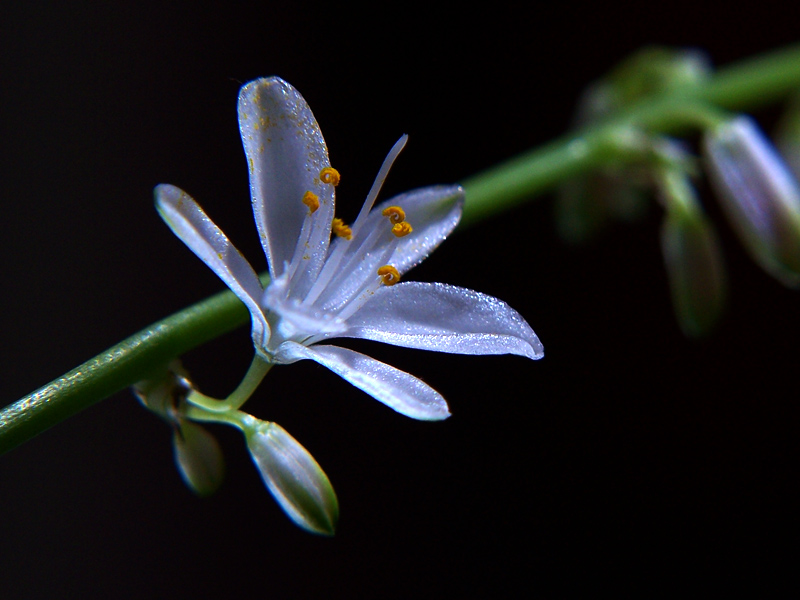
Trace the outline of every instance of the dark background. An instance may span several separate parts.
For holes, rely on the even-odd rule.
[[[797,297],[754,267],[724,227],[720,229],[731,274],[731,306],[717,334],[702,343],[686,341],[673,321],[658,243],[659,212],[655,207],[637,227],[619,226],[586,247],[567,247],[555,235],[548,197],[457,233],[409,278],[467,286],[503,298],[525,316],[545,343],[546,359],[447,356],[366,344],[357,347],[421,377],[447,397],[454,417],[443,423],[419,423],[396,414],[310,362],[274,370],[247,408],[259,417],[279,422],[315,455],[336,487],[341,506],[340,529],[333,540],[312,536],[291,525],[263,487],[237,431],[216,427],[228,461],[228,479],[215,497],[197,500],[183,485],[172,463],[168,428],[122,392],[0,458],[0,561],[3,598],[94,597],[438,597],[538,594],[581,587],[625,590],[642,576],[654,591],[698,573],[714,583],[772,570],[798,549],[791,532],[798,498]],[[386,184],[385,195],[424,185],[453,182],[563,133],[580,90],[634,50],[650,42],[704,48],[719,66],[796,40],[796,18],[763,4],[736,11],[691,3],[614,3],[590,10],[566,3],[511,10],[495,3],[473,11],[375,5],[362,12],[272,2],[217,7],[210,3],[25,3],[0,10],[0,69],[2,148],[2,403],[11,402],[150,323],[222,288],[220,282],[162,223],[151,204],[153,185],[174,183],[191,193],[259,270],[265,267],[250,213],[246,168],[238,136],[235,107],[239,85],[255,77],[278,74],[298,88],[313,108],[343,181],[338,190],[340,213],[354,217],[387,150],[404,131],[412,137]],[[224,395],[240,380],[252,353],[244,329],[188,355],[184,363],[208,394]],[[777,112],[759,113],[769,124]]]

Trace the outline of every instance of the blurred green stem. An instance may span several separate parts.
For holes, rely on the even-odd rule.
[[[647,99],[618,114],[600,125],[572,133],[524,153],[462,181],[467,197],[462,223],[470,224],[548,191],[565,180],[613,161],[619,163],[620,157],[607,145],[609,131],[624,125],[667,133],[676,133],[705,124],[706,111],[754,109],[782,98],[800,88],[800,46],[793,46],[766,55],[750,59],[718,71],[708,82],[679,88],[660,96]]]
[[[463,183],[467,199],[463,222],[472,223],[539,195],[567,179],[609,163],[622,161],[626,158],[610,140],[624,126],[663,132],[673,132],[706,126],[721,110],[752,109],[777,100],[800,87],[800,46],[794,46],[763,56],[748,60],[719,71],[708,82],[676,89],[667,94],[642,101],[599,125],[561,138],[466,179]],[[53,425],[144,378],[173,359],[223,334],[248,323],[248,312],[230,291],[224,291],[151,325],[6,408],[0,414],[0,453],[4,453]]]

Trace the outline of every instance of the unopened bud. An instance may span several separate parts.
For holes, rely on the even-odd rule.
[[[224,478],[225,467],[222,451],[216,439],[201,426],[181,418],[179,426],[175,428],[173,435],[173,442],[176,464],[186,485],[200,496],[207,496],[213,494],[220,486]]]
[[[786,285],[794,287],[800,286],[800,192],[796,182],[775,149],[750,117],[741,116],[711,129],[705,134],[704,145],[711,179],[728,219],[753,259],[763,268]]]
[[[329,535],[334,533],[338,517],[338,502],[334,491],[326,475],[308,451],[280,426],[272,422],[255,421],[254,425],[245,432],[249,451],[269,490],[286,513],[296,524],[312,532]]]
[[[136,382],[132,387],[133,392],[142,405],[162,418],[170,424],[175,425],[178,420],[177,407],[191,386],[188,377],[179,360],[175,359],[147,379]]]
[[[674,173],[666,176],[660,189],[667,213],[661,232],[661,245],[670,286],[674,310],[681,329],[688,337],[699,337],[709,333],[723,312],[727,294],[725,272],[719,242],[711,223],[705,216],[696,200],[693,189],[683,174]]]

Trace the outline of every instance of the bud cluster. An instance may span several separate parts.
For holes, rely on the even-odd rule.
[[[720,246],[713,225],[703,210],[691,180],[702,165],[729,224],[753,259],[768,273],[789,287],[800,287],[800,188],[789,167],[800,164],[800,101],[784,120],[779,142],[789,166],[750,116],[725,114],[712,108],[695,111],[693,124],[702,130],[702,163],[692,156],[684,145],[662,133],[638,130],[638,143],[624,146],[629,155],[594,173],[564,185],[556,202],[557,223],[563,236],[572,242],[586,239],[612,219],[630,219],[646,209],[648,197],[656,196],[664,210],[661,243],[676,316],[684,334],[695,337],[709,333],[722,314],[726,297],[726,277]],[[708,64],[696,53],[650,49],[633,57],[587,91],[578,110],[578,125],[598,123],[634,102],[703,80],[709,72]],[[629,132],[631,124],[619,128]]]

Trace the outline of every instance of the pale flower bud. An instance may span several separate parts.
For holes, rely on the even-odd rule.
[[[724,210],[732,226],[755,261],[769,273],[787,285],[794,287],[800,286],[800,192],[796,182],[775,150],[753,120],[745,116],[740,116],[711,129],[705,134],[704,145],[711,181],[717,192]]]
[[[215,438],[202,427],[187,420],[183,415],[186,395],[193,386],[179,360],[175,360],[161,370],[156,372],[148,379],[139,381],[133,385],[133,391],[143,405],[166,421],[173,429],[173,446],[175,462],[183,480],[190,489],[202,497],[216,492],[224,477],[224,461],[221,449]]]
[[[254,424],[245,431],[249,451],[269,490],[286,513],[295,523],[311,532],[329,535],[334,533],[338,517],[338,502],[334,491],[326,475],[308,451],[280,426],[275,423],[254,420]]]

